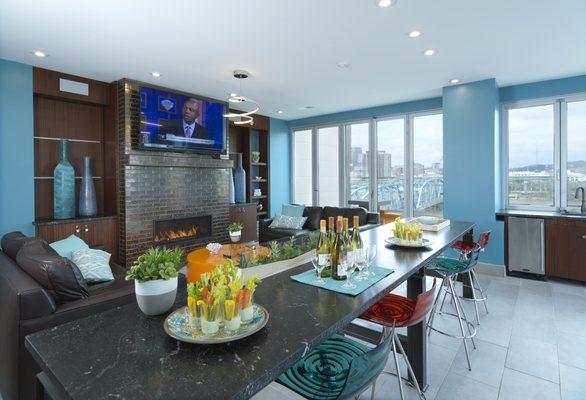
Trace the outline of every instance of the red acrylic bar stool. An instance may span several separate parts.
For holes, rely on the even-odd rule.
[[[407,366],[408,372],[417,391],[420,398],[425,399],[402,345],[396,332],[396,328],[405,327],[409,327],[420,323],[425,320],[433,305],[436,282],[434,279],[433,287],[428,291],[419,295],[416,300],[390,293],[363,313],[359,318],[383,326],[383,338],[390,329],[393,336],[392,341],[392,347],[399,385],[401,398],[404,399],[402,381],[397,354],[397,348],[402,355]]]

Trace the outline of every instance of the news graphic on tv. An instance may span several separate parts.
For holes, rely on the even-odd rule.
[[[209,152],[221,152],[224,147],[224,135],[225,123],[224,119],[225,105],[221,103],[169,92],[163,91],[148,87],[141,87],[140,92],[141,135],[140,140],[141,146],[148,148],[156,148],[180,151]]]

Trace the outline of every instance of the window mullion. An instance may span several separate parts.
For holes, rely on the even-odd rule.
[[[563,99],[557,102],[558,107],[559,123],[557,124],[559,133],[558,137],[559,147],[559,162],[558,167],[560,172],[559,177],[560,179],[557,186],[559,189],[560,199],[559,204],[559,208],[564,209],[568,207],[567,182],[567,157],[568,153],[567,144],[567,101]]]

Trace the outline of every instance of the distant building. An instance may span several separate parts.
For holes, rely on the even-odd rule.
[[[418,163],[414,163],[413,169],[414,167],[414,176],[424,176],[425,172],[425,168],[423,164]]]
[[[377,157],[377,164],[378,162],[377,168],[378,170],[376,175],[380,178],[389,178],[393,176],[392,171],[392,155],[383,151],[379,151]]]

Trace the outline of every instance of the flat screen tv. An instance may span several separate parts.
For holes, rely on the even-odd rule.
[[[157,150],[167,150],[183,152],[206,153],[222,153],[226,146],[226,121],[224,117],[226,107],[225,103],[193,96],[166,91],[142,85],[140,89],[140,108],[141,128],[139,144],[141,148]]]

